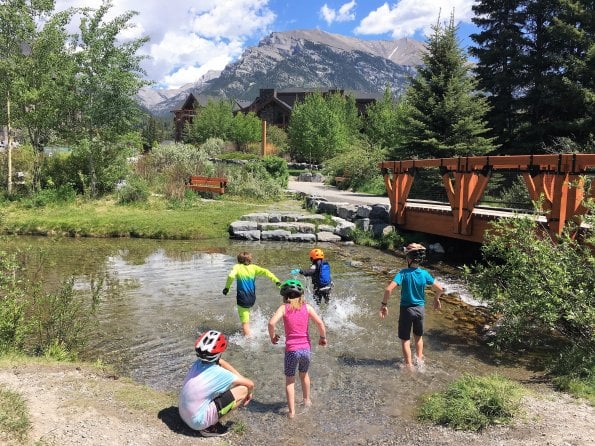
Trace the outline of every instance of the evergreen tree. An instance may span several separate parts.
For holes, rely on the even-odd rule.
[[[559,140],[570,140],[584,147],[592,140],[595,126],[593,119],[595,112],[595,3],[591,0],[481,0],[473,9],[477,15],[474,21],[483,31],[472,36],[478,46],[471,49],[471,53],[478,58],[477,71],[480,77],[480,87],[490,94],[489,99],[493,109],[488,118],[499,140],[508,148],[524,152],[532,152],[555,146]]]
[[[515,141],[518,130],[518,115],[520,106],[519,101],[526,79],[523,72],[522,55],[528,44],[528,40],[523,31],[525,18],[524,10],[527,0],[481,0],[472,7],[475,16],[471,21],[483,31],[471,35],[472,40],[479,46],[469,48],[470,54],[478,58],[475,70],[478,76],[478,87],[489,94],[487,98],[491,108],[487,115],[489,124],[497,138],[499,143],[506,147],[512,146]]]
[[[453,15],[443,27],[438,23],[433,29],[433,33],[427,44],[427,51],[422,59],[424,63],[406,93],[407,113],[405,117],[404,142],[393,155],[397,157],[447,157],[463,155],[479,155],[495,149],[494,139],[485,135],[489,130],[484,118],[489,108],[487,101],[477,90],[477,81],[470,73],[466,58],[457,41]]]
[[[157,141],[157,121],[154,116],[150,115],[146,120],[144,124],[142,129],[143,147],[146,150],[152,148],[155,141]]]
[[[524,146],[532,150],[545,146],[551,146],[559,137],[568,137],[580,143],[586,143],[594,132],[593,119],[595,98],[593,62],[595,57],[595,7],[592,0],[542,0],[535,2],[529,2],[526,9],[527,19],[526,27],[531,40],[525,59],[526,70],[529,76],[527,92],[524,98],[525,119],[526,125],[521,136]]]

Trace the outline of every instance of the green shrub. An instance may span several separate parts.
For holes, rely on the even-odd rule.
[[[208,138],[199,148],[204,151],[208,156],[215,156],[219,155],[223,152],[226,147],[226,144],[224,140],[220,138]]]
[[[595,406],[595,356],[593,353],[595,349],[594,345],[571,345],[567,348],[561,350],[557,356],[553,358],[548,368],[553,377],[553,382],[560,390],[567,391],[574,395],[590,400],[591,404]]]
[[[323,174],[329,178],[340,177],[349,178],[340,187],[344,189],[351,189],[358,191],[365,187],[376,178],[382,178],[381,174],[378,168],[378,163],[384,160],[385,155],[384,151],[360,147],[355,147],[334,158],[327,160],[324,164]]]
[[[419,418],[459,430],[468,430],[477,431],[485,428],[490,425],[509,423],[515,415],[519,412],[521,399],[524,394],[524,389],[519,385],[507,379],[497,375],[482,377],[466,374],[449,385],[445,391],[432,394],[425,398],[419,410]]]
[[[209,161],[207,152],[188,144],[163,144],[153,148],[150,153],[141,159],[136,166],[136,173],[146,181],[153,189],[157,193],[163,194],[168,199],[174,198],[180,200],[185,195],[185,182],[193,175],[213,176],[216,172],[213,162]]]
[[[131,176],[121,188],[117,191],[118,201],[120,204],[143,203],[147,202],[150,195],[148,183],[143,179],[137,176]]]
[[[195,191],[189,189],[185,189],[183,196],[179,198],[175,197],[171,197],[167,202],[167,209],[177,210],[190,209],[194,207],[197,203],[199,201],[199,197]]]
[[[271,144],[281,153],[285,153],[288,151],[289,143],[287,132],[281,128],[274,125],[267,125],[267,142]]]
[[[95,281],[96,286],[92,291],[92,299],[85,299],[74,289],[74,279],[67,280],[56,292],[42,292],[40,284],[34,283],[26,278],[17,261],[15,254],[9,255],[0,252],[0,294],[2,301],[0,308],[0,352],[14,351],[34,355],[45,355],[60,359],[73,359],[85,345],[96,321],[95,314],[104,280]]]
[[[228,166],[226,170],[226,175],[228,182],[226,193],[265,201],[279,199],[283,196],[283,190],[278,181],[272,178],[260,161],[253,161],[241,166]]]
[[[521,176],[515,179],[515,180],[511,186],[503,191],[500,197],[504,206],[519,209],[532,209],[533,205],[524,180]]]
[[[287,163],[284,159],[276,156],[268,156],[263,158],[261,162],[264,167],[271,177],[277,181],[281,187],[286,188],[288,183],[289,173]]]
[[[236,160],[258,160],[262,157],[257,153],[252,153],[236,151],[230,151],[232,152],[227,152],[221,155],[220,157],[221,159]]]
[[[76,192],[71,184],[64,184],[54,188],[50,188],[44,189],[28,197],[21,199],[21,206],[27,209],[43,208],[49,205],[68,203],[74,202],[76,198]]]
[[[365,231],[361,229],[356,229],[352,231],[352,238],[354,242],[359,245],[383,249],[390,249],[394,250],[403,245],[404,241],[403,237],[398,232],[394,231],[376,238],[372,231]]]
[[[0,352],[7,352],[13,350],[19,350],[23,343],[26,336],[26,330],[24,324],[25,309],[23,300],[14,295],[5,295],[0,306]]]
[[[39,291],[37,286],[33,288],[31,298],[26,307],[26,316],[29,326],[29,332],[26,344],[26,353],[38,355],[45,354],[53,346],[57,345],[69,352],[74,356],[87,342],[93,320],[94,310],[76,292],[74,288],[74,280],[70,279],[64,283],[61,289],[57,292],[48,293]]]
[[[548,365],[551,371],[558,379],[561,386],[574,381],[585,379],[585,389],[593,391],[593,380],[595,341],[595,273],[595,254],[592,248],[595,243],[595,220],[592,203],[586,202],[589,212],[584,216],[587,226],[583,227],[580,237],[574,237],[573,232],[576,228],[571,224],[567,225],[562,235],[554,241],[540,230],[536,222],[528,218],[512,218],[499,220],[487,234],[482,249],[484,262],[465,268],[465,275],[475,296],[488,304],[491,311],[501,316],[492,344],[500,348],[541,346],[547,348],[553,358]],[[549,347],[555,341],[556,349]]]

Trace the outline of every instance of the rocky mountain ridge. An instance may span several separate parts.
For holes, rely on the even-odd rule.
[[[238,60],[230,64],[220,73],[207,74],[193,84],[186,85],[177,90],[143,90],[139,95],[139,102],[154,114],[166,114],[180,105],[190,92],[207,96],[245,100],[252,100],[257,97],[261,88],[333,88],[374,93],[382,93],[388,84],[396,95],[401,93],[407,84],[409,76],[414,75],[419,64],[425,47],[423,43],[409,38],[394,40],[366,40],[315,30],[297,30],[286,32],[274,32],[261,40],[257,46],[247,48]]]

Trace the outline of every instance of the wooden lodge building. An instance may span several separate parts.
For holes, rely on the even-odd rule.
[[[306,95],[319,91],[324,95],[335,93],[351,95],[355,100],[360,115],[364,115],[367,106],[381,99],[383,95],[379,93],[367,93],[356,91],[332,89],[309,89],[292,88],[283,90],[269,89],[260,89],[259,96],[251,102],[238,100],[234,101],[233,108],[234,113],[240,112],[244,113],[253,112],[262,120],[282,128],[287,128],[293,107],[296,102],[304,101]],[[212,97],[190,93],[179,109],[173,110],[175,130],[175,141],[181,141],[184,127],[187,122],[191,122],[198,108],[206,106],[209,100],[219,100]]]

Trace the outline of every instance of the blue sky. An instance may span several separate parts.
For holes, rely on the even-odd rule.
[[[148,77],[160,88],[176,88],[195,81],[209,70],[221,70],[229,63],[238,59],[246,48],[257,44],[261,38],[271,33],[299,29],[313,29],[365,39],[384,40],[410,37],[423,41],[439,15],[446,20],[454,10],[455,22],[459,25],[459,36],[463,47],[473,44],[468,37],[475,29],[471,22],[473,0],[394,0],[390,2],[378,0],[147,0],[116,0],[111,10],[115,15],[130,10],[139,12],[133,20],[135,27],[122,32],[122,39],[144,36],[150,36],[150,41],[141,51],[148,59],[143,63]],[[56,0],[56,11],[74,6],[98,7],[102,0]]]

